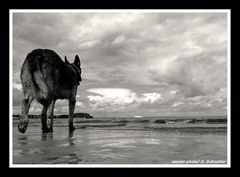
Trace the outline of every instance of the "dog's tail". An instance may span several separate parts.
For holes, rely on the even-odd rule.
[[[49,88],[49,87],[46,80],[47,75],[43,73],[41,63],[44,59],[43,57],[39,55],[35,56],[34,55],[30,55],[28,59],[29,63],[29,70],[31,78],[31,86],[34,97],[37,101],[44,105],[46,105],[51,97],[51,88]]]

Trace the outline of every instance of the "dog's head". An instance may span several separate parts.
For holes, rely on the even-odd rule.
[[[80,59],[78,55],[77,56],[76,54],[75,59],[73,63],[70,63],[67,59],[65,55],[65,64],[66,64],[71,67],[74,72],[76,75],[76,79],[78,86],[82,80],[81,73],[81,64]]]

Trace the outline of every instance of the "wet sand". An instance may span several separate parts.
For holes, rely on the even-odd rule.
[[[227,141],[226,124],[181,124],[152,124],[153,121],[138,121],[141,123],[130,123],[123,119],[118,122],[91,119],[93,120],[75,120],[75,124],[77,128],[74,132],[68,132],[67,120],[55,120],[54,131],[52,134],[41,134],[40,120],[30,120],[30,124],[26,133],[22,134],[17,131],[17,121],[14,121],[13,132],[13,164],[172,164],[174,160],[205,160],[203,161],[211,160],[215,161],[220,160],[227,163]]]

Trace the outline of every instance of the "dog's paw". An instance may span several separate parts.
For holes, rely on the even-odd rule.
[[[53,125],[52,124],[48,124],[47,126],[48,132],[52,133],[53,131]]]
[[[74,131],[76,128],[73,126],[69,126],[69,131]]]
[[[27,123],[23,123],[21,121],[18,125],[18,131],[22,133],[25,133],[27,129],[28,124]]]
[[[53,127],[48,127],[48,131],[49,133],[53,133]]]
[[[42,133],[50,133],[50,129],[48,127],[44,127],[43,129],[42,127]]]

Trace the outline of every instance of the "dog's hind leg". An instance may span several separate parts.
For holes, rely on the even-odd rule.
[[[50,132],[53,132],[53,124],[54,112],[54,108],[56,100],[54,99],[49,107],[48,112],[49,110],[48,115],[48,120],[49,120],[48,124],[48,128]]]
[[[18,131],[22,133],[26,133],[25,132],[27,129],[29,121],[28,116],[29,109],[32,102],[34,98],[33,96],[29,94],[25,94],[23,99],[22,100],[22,112],[19,124],[18,125]]]

